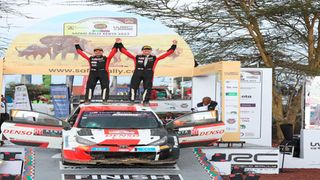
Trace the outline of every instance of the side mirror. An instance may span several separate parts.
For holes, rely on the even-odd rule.
[[[173,122],[171,122],[167,124],[166,123],[165,127],[167,130],[168,131],[173,132],[171,131],[175,131],[174,130]]]
[[[63,130],[67,131],[70,130],[71,130],[71,125],[67,123],[63,123]]]
[[[63,130],[67,131],[70,130],[71,130],[71,126],[63,126]]]
[[[172,130],[174,129],[170,126],[165,125],[165,129],[170,132],[174,131]]]

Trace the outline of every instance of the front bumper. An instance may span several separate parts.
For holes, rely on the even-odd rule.
[[[157,161],[153,160],[132,159],[131,159],[124,158],[122,159],[117,159],[99,160],[93,160],[87,161],[73,160],[63,159],[64,162],[75,164],[81,164],[100,165],[104,165],[102,164],[109,165],[117,165],[121,164],[126,165],[143,164],[150,165],[160,165],[171,164],[175,164],[177,160],[176,159],[158,160]]]
[[[131,147],[127,149],[121,149],[113,147],[101,146],[98,147],[94,146],[81,146],[76,148],[72,150],[62,150],[62,157],[64,162],[78,164],[172,164],[176,162],[177,158],[171,155],[172,150],[172,146],[166,145],[161,146],[143,146]]]

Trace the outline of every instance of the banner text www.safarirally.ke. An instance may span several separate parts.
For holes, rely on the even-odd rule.
[[[50,68],[49,71],[51,73],[89,73],[89,68],[78,69],[70,68]],[[132,74],[133,72],[133,70],[127,70],[121,69],[113,68],[109,70],[109,73],[112,74],[121,75],[128,74]]]

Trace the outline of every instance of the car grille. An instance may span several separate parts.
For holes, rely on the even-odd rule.
[[[156,155],[156,153],[152,152],[135,153],[131,152],[90,152],[90,156],[91,156],[93,160],[103,160],[111,158],[114,159],[119,159],[130,158],[146,160],[154,160]]]

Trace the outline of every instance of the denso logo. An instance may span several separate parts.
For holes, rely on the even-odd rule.
[[[10,130],[6,129],[2,132],[5,134],[9,134],[24,135],[31,135],[34,133],[32,131],[18,130]]]
[[[212,131],[200,132],[199,136],[200,135],[201,136],[212,135],[219,134],[223,134],[224,132],[224,130],[214,130],[216,131]]]

